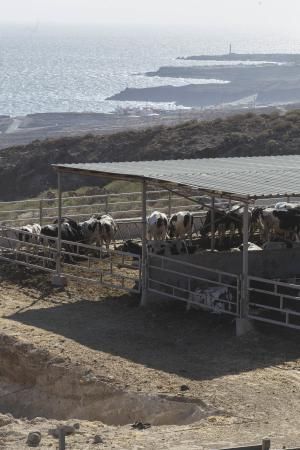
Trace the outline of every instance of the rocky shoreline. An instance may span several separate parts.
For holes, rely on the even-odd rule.
[[[223,61],[223,63],[214,66],[210,65],[174,67],[170,66],[160,68],[156,71],[146,73],[147,76],[164,77],[189,78],[209,80],[209,84],[191,84],[179,87],[171,86],[162,86],[142,89],[128,88],[112,96],[108,100],[166,102],[174,102],[178,105],[189,107],[202,107],[227,106],[231,104],[266,106],[300,102],[300,55],[282,54],[240,55],[231,53],[227,55],[213,55],[209,56],[203,55],[186,57],[182,59],[194,61]],[[239,61],[239,64],[228,64],[229,61],[233,62]],[[218,84],[218,80],[228,82]],[[256,62],[256,64],[249,64],[249,61]]]

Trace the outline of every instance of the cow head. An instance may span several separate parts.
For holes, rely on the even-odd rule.
[[[175,236],[176,231],[177,215],[173,215],[170,219],[168,227],[168,233],[170,238],[174,238]]]
[[[95,219],[91,221],[90,222],[87,227],[89,231],[89,232],[94,233],[96,229],[98,223],[97,219]]]
[[[254,223],[256,223],[262,215],[263,213],[264,208],[260,207],[254,207],[251,213],[251,221]]]

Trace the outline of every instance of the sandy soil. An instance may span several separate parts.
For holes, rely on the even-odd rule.
[[[66,440],[72,449],[106,448],[129,449],[187,449],[214,448],[236,444],[259,443],[264,436],[271,436],[273,448],[300,445],[300,337],[297,333],[265,326],[243,339],[237,339],[234,334],[234,325],[230,320],[196,311],[185,312],[183,304],[164,302],[153,302],[146,308],[140,308],[137,297],[71,284],[63,291],[52,288],[45,275],[35,274],[20,268],[1,266],[0,304],[1,308],[0,329],[1,339],[0,352],[13,350],[3,348],[4,342],[15,342],[19,352],[35,355],[35,367],[47,363],[48,371],[54,364],[74,378],[86,374],[112,388],[141,395],[147,394],[199,404],[208,411],[214,411],[195,423],[187,425],[154,426],[142,431],[133,429],[130,424],[122,426],[109,426],[97,421],[80,420],[80,429]],[[0,414],[0,449],[24,449],[28,432],[37,430],[43,434],[40,448],[56,448],[57,442],[47,431],[59,422],[51,419],[40,418],[16,418]],[[103,444],[93,444],[95,434],[101,434]],[[0,412],[3,412],[4,398],[0,396]],[[187,385],[188,389],[182,392],[181,385]],[[75,418],[66,423],[75,423]]]

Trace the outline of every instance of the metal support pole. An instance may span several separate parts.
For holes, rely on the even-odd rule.
[[[66,449],[65,436],[65,432],[63,428],[61,426],[58,431],[59,437],[59,450],[64,450]]]
[[[145,306],[147,302],[147,184],[145,180],[142,183],[142,278],[141,283],[142,289],[141,302],[141,306]]]
[[[248,250],[249,228],[249,220],[248,203],[244,201],[243,227],[243,243],[242,266],[242,278],[241,295],[241,299],[237,299],[237,301],[240,301],[240,317],[236,321],[236,332],[237,336],[241,336],[247,333],[252,330],[252,322],[248,319],[249,305],[248,280]]]
[[[172,209],[172,194],[169,190],[168,197],[168,214],[169,218],[171,217]]]
[[[57,245],[56,250],[57,248],[56,259],[56,270],[55,274],[52,275],[52,284],[55,286],[63,288],[66,284],[66,279],[61,273],[61,243],[62,213],[62,198],[61,179],[61,175],[58,171],[58,179],[57,177],[58,183],[58,226]]]
[[[57,175],[58,176],[57,181],[58,179],[58,230],[57,249],[56,270],[57,275],[60,276],[61,270],[61,228],[62,208],[62,200],[61,179],[61,175],[59,171]]]
[[[41,227],[43,224],[43,200],[41,199],[39,203],[39,223]]]
[[[244,205],[243,224],[243,259],[242,282],[242,288],[241,311],[241,318],[247,318],[248,314],[248,251],[249,229],[249,220],[248,205],[245,201]]]
[[[215,249],[215,199],[214,195],[211,199],[211,251],[214,251]]]
[[[109,210],[108,203],[108,195],[106,195],[105,200],[105,213],[108,214],[108,208]]]

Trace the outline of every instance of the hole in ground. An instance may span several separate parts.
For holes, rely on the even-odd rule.
[[[216,412],[202,402],[189,402],[185,399],[170,399],[124,391],[114,386],[111,380],[100,378],[78,368],[61,358],[59,361],[47,352],[39,350],[29,343],[20,342],[17,338],[0,333],[0,413],[10,413],[16,417],[26,417],[30,419],[37,417],[43,417],[61,420],[67,419],[98,420],[109,425],[123,425],[132,423],[136,421],[148,422],[153,425],[173,425],[189,424],[200,420]]]
[[[99,383],[95,386],[90,385],[88,390],[73,386],[73,395],[62,390],[56,393],[47,390],[47,386],[40,388],[36,386],[22,386],[0,378],[0,413],[10,413],[15,417],[26,417],[30,419],[37,417],[43,417],[55,419],[65,419],[98,420],[109,425],[124,425],[138,421],[147,422],[153,425],[178,425],[189,424],[200,420],[213,413],[206,406],[183,401],[169,400],[154,396],[122,392],[105,392],[105,388],[99,392]]]

